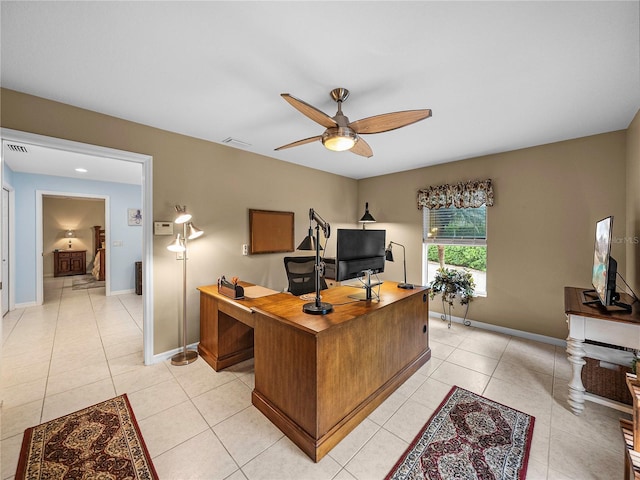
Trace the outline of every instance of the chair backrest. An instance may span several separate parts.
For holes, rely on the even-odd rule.
[[[296,296],[308,293],[315,292],[315,256],[305,256],[301,257],[284,257],[284,264],[288,279],[288,288],[289,292]],[[320,279],[320,289],[326,289],[327,285],[325,280],[322,276]]]

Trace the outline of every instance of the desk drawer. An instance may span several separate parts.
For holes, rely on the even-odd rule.
[[[219,311],[224,313],[232,317],[246,325],[252,328],[256,327],[255,326],[255,320],[253,312],[248,308],[241,305],[227,303],[227,302],[218,300],[218,307]]]

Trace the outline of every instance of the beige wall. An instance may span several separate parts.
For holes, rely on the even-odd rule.
[[[173,204],[185,204],[193,214],[193,223],[206,232],[204,236],[190,243],[188,274],[188,343],[197,342],[199,338],[199,297],[195,288],[200,285],[214,284],[220,275],[237,276],[244,280],[280,290],[287,286],[282,254],[241,256],[241,245],[249,242],[248,213],[249,208],[295,212],[295,240],[297,245],[309,231],[308,209],[313,207],[336,228],[343,224],[353,226],[358,214],[356,206],[357,182],[351,179],[287,163],[241,150],[165,131],[9,90],[1,89],[1,127],[149,155],[153,156],[153,220],[172,220],[174,216]],[[154,353],[158,354],[180,346],[181,264],[166,250],[167,236],[154,238]]]
[[[73,250],[86,250],[87,271],[91,270],[94,254],[94,232],[92,226],[97,225],[104,226],[105,210],[104,200],[43,196],[42,208],[43,220],[43,273],[45,277],[53,275],[53,249],[68,250],[69,239],[64,237],[64,231],[68,229],[74,230],[76,238],[71,239]]]
[[[474,299],[469,312],[470,319],[558,338],[566,338],[567,332],[563,307],[563,289],[565,285],[589,287],[596,221],[611,214],[615,216],[614,235],[622,238],[625,234],[625,131],[611,133],[562,142],[361,180],[358,193],[359,203],[369,202],[371,212],[378,221],[386,222],[387,238],[405,244],[407,253],[408,282],[421,283],[421,261],[422,212],[416,208],[416,190],[431,185],[489,178],[493,180],[496,204],[488,210],[487,297]],[[385,276],[395,279],[402,279],[402,263],[387,264]],[[625,249],[623,244],[616,244],[612,253],[624,271]],[[434,300],[432,309],[441,311],[441,304]],[[462,308],[457,304],[454,315],[462,315]]]
[[[640,109],[627,130],[626,157],[626,198],[627,202],[626,207],[627,211],[626,242],[627,259],[626,266],[626,280],[637,294],[640,294],[640,187]]]
[[[174,203],[184,204],[194,213],[193,222],[207,234],[189,245],[189,343],[199,340],[198,285],[213,284],[222,273],[280,290],[287,284],[281,254],[241,256],[241,245],[248,242],[248,208],[294,211],[297,245],[308,229],[308,208],[313,207],[332,224],[332,229],[355,227],[368,200],[371,213],[379,222],[374,228],[387,228],[387,238],[407,246],[408,281],[421,284],[421,213],[416,207],[416,191],[422,187],[463,180],[493,178],[497,203],[488,213],[488,297],[474,300],[469,315],[474,320],[559,338],[567,337],[563,308],[562,288],[566,285],[589,286],[595,221],[611,214],[616,216],[614,235],[625,237],[626,214],[625,178],[628,142],[634,145],[637,166],[638,118],[634,123],[631,141],[622,131],[430,167],[357,181],[239,150],[3,89],[1,93],[2,127],[151,155],[153,159],[153,198],[154,220],[172,220]],[[166,249],[167,237],[154,238],[154,354],[179,347],[180,265]],[[402,279],[402,262],[388,263],[383,278],[397,280]],[[625,272],[625,246],[617,243],[613,252]],[[335,255],[335,235],[325,253]]]

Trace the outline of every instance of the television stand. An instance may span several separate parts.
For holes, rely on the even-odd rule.
[[[600,342],[632,349],[637,349],[640,332],[640,306],[628,295],[622,292],[622,296],[625,301],[632,301],[633,311],[609,310],[582,304],[585,288],[575,287],[564,287],[564,303],[569,331],[566,348],[568,360],[572,367],[572,375],[569,384],[569,397],[568,402],[574,415],[579,415],[583,412],[585,400],[594,401],[617,409],[629,407],[585,391],[585,387],[582,381],[582,370],[586,362],[584,358],[587,353],[584,347],[586,341]]]
[[[582,291],[582,304],[586,305],[595,306],[603,306],[604,308],[608,308],[602,304],[597,293],[595,289],[590,289]],[[627,312],[631,312],[633,307],[629,304],[619,301],[620,296],[616,292],[615,298],[612,299],[611,306],[620,308]]]

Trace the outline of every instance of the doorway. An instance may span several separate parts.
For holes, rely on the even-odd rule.
[[[153,331],[153,284],[152,271],[153,267],[152,206],[152,160],[151,156],[102,147],[24,132],[17,131],[4,128],[0,130],[4,153],[7,142],[14,142],[38,148],[50,149],[52,153],[74,155],[86,155],[99,159],[101,164],[106,164],[110,161],[116,161],[125,164],[134,164],[141,169],[141,187],[142,195],[141,202],[143,215],[142,222],[142,239],[143,315],[143,347],[145,364],[154,364]],[[42,244],[39,249],[35,248],[30,261],[34,262],[36,276],[33,280],[35,284],[42,277]],[[3,153],[1,166],[4,171],[5,157]],[[9,264],[11,264],[12,255],[10,250],[9,255]],[[34,223],[41,226],[41,218]],[[42,288],[40,281],[40,296]]]
[[[1,292],[2,296],[0,301],[2,306],[2,316],[6,315],[12,306],[11,295],[11,288],[12,286],[10,278],[11,273],[10,262],[10,252],[12,248],[11,235],[11,219],[12,195],[8,188],[3,187],[2,192],[2,222],[1,229],[2,233],[1,246],[1,260],[2,264],[1,268],[2,288]]]
[[[108,260],[99,262],[98,252],[104,254],[109,250],[96,243],[94,227],[99,227],[105,231],[110,230],[106,224],[106,219],[110,218],[108,196],[77,193],[47,193],[38,191],[37,195],[42,215],[36,215],[42,218],[41,228],[38,232],[38,244],[42,244],[43,274],[43,299],[47,296],[44,286],[48,284],[46,278],[54,277],[82,275],[84,276],[97,274],[96,280],[100,280],[100,284],[93,282],[81,282],[88,285],[105,285],[104,295],[110,296],[110,277],[99,271],[102,263],[108,264]],[[69,258],[74,258],[77,262],[70,262]],[[80,281],[77,277],[71,281]]]

